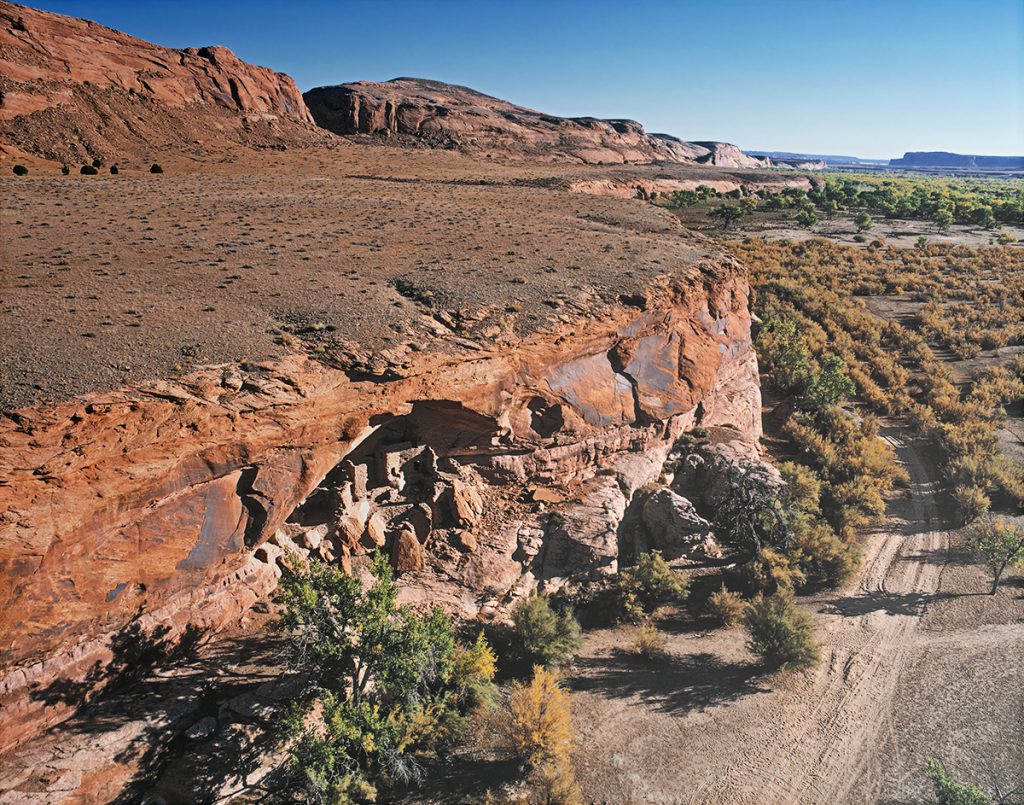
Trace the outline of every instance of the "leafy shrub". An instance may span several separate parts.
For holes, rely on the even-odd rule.
[[[92,167],[96,168],[98,169],[104,165],[103,160],[99,158],[94,158],[91,163]]]
[[[112,165],[109,170],[109,171],[111,175],[115,175],[119,174],[119,169],[117,165]]]
[[[17,176],[24,176],[28,174],[28,169],[24,165],[18,164],[12,167],[13,174]]]
[[[739,584],[751,594],[762,595],[773,595],[779,592],[791,593],[806,583],[806,578],[801,568],[784,553],[766,546],[750,561],[740,566],[736,573]]]
[[[651,613],[659,606],[683,602],[687,598],[689,581],[686,575],[672,570],[658,551],[653,551],[639,555],[635,565],[619,571],[616,581],[618,602],[621,615],[627,619],[637,621]]]
[[[632,650],[634,654],[650,659],[657,659],[665,657],[667,653],[667,636],[652,624],[647,623],[637,627],[633,636]]]
[[[63,164],[61,168],[61,173],[66,176],[70,174],[70,168],[67,164]]]
[[[724,584],[720,589],[710,595],[707,604],[708,613],[723,626],[730,628],[738,624],[742,619],[746,605],[739,593],[729,591]]]
[[[749,603],[744,614],[744,624],[749,635],[748,646],[751,651],[759,655],[769,668],[777,670],[802,670],[815,666],[820,660],[820,650],[814,638],[814,628],[811,619],[797,608],[790,594],[777,594],[769,597],[759,596]]]
[[[990,805],[990,800],[977,787],[960,783],[955,777],[948,772],[940,762],[932,759],[927,762],[925,770],[933,785],[936,798],[936,805]]]
[[[519,601],[512,613],[515,632],[524,657],[547,667],[564,664],[579,648],[581,644],[579,624],[569,610],[556,614],[546,594],[538,593]]]
[[[97,168],[91,165],[82,165],[80,171],[81,175],[97,175],[98,173]]]
[[[793,553],[797,565],[805,578],[804,586],[836,586],[850,579],[859,567],[861,559],[861,554],[855,543],[843,541],[826,523],[817,523],[798,534],[795,539]]]
[[[160,174],[164,172],[162,167],[159,164],[153,163],[148,171],[152,174]]]
[[[984,489],[975,485],[957,485],[954,490],[953,495],[965,524],[971,523],[988,513],[991,502]]]
[[[530,683],[517,683],[512,686],[508,700],[505,727],[507,737],[518,757],[531,768],[533,781],[540,784],[547,802],[568,804],[581,802],[571,757],[575,736],[571,715],[571,704],[568,693],[561,687],[557,674],[535,665]]]

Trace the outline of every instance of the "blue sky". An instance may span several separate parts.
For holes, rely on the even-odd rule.
[[[635,118],[649,129],[692,139],[726,140],[744,148],[885,157],[911,150],[942,150],[987,154],[1024,154],[1024,0],[777,0],[713,0],[665,2],[462,0],[351,2],[241,0],[157,2],[153,0],[39,0],[39,8],[92,19],[162,45],[180,47],[225,44],[244,59],[291,74],[303,90],[323,84],[417,76],[457,83],[553,114]]]

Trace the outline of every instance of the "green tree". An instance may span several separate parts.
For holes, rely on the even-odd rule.
[[[926,763],[925,770],[933,785],[936,798],[935,805],[990,805],[990,800],[975,786],[961,783],[945,769],[941,763],[932,759]]]
[[[818,217],[814,208],[810,206],[806,206],[800,210],[796,217],[797,222],[802,226],[806,228],[809,228],[818,222]]]
[[[992,577],[993,582],[990,594],[995,595],[1001,580],[1007,569],[1016,566],[1024,566],[1024,531],[1004,520],[998,519],[981,523],[972,529],[967,541],[967,546],[976,559],[984,565]]]
[[[758,203],[756,198],[752,196],[748,196],[741,199],[739,206],[744,215],[752,215],[757,209]]]
[[[803,390],[810,381],[812,374],[809,348],[806,341],[799,332],[796,322],[786,317],[767,316],[757,337],[758,356],[776,388],[785,393],[795,393]]]
[[[938,229],[943,232],[948,231],[954,219],[953,213],[948,208],[941,208],[933,215],[933,221]]]
[[[457,649],[450,621],[438,607],[422,616],[397,603],[397,589],[389,562],[379,553],[372,563],[369,587],[335,567],[316,561],[306,564],[294,558],[282,575],[280,593],[282,612],[276,625],[290,636],[294,665],[306,682],[284,721],[292,740],[291,755],[295,786],[303,788],[308,799],[320,802],[342,802],[371,798],[375,780],[382,772],[401,780],[415,780],[419,774],[414,755],[452,737],[469,690],[479,690],[494,674],[493,655],[479,643]]]
[[[865,232],[871,229],[874,224],[872,217],[866,212],[860,212],[855,217],[854,222],[859,232]]]
[[[769,668],[780,670],[803,670],[814,666],[820,662],[820,650],[814,638],[814,628],[811,619],[796,607],[791,594],[782,592],[768,597],[758,596],[749,603],[744,613],[743,620],[748,633],[748,648],[761,657]]]
[[[723,231],[729,228],[743,217],[743,212],[739,207],[729,204],[722,204],[713,208],[708,215],[721,223]]]
[[[820,409],[841,404],[846,399],[855,392],[856,386],[848,376],[845,362],[839,357],[835,355],[829,355],[824,358],[819,369],[813,375],[805,394],[805,399],[813,409]]]
[[[558,613],[552,608],[549,598],[542,593],[537,593],[519,601],[512,614],[516,635],[525,658],[549,667],[564,664],[579,648],[581,644],[579,624],[568,610]]]

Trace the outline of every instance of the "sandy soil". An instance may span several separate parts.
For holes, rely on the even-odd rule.
[[[587,800],[608,802],[775,803],[826,803],[921,802],[927,790],[920,768],[927,757],[938,757],[961,775],[983,782],[992,768],[1009,791],[1024,767],[1019,741],[1024,727],[1024,598],[1020,587],[1007,583],[995,598],[981,594],[987,582],[977,568],[959,564],[949,545],[959,538],[948,530],[949,499],[937,489],[936,456],[925,444],[904,440],[895,427],[887,432],[913,479],[908,496],[893,501],[885,525],[862,539],[865,559],[858,586],[803,600],[813,614],[823,648],[823,663],[810,674],[766,679],[745,649],[742,630],[681,631],[671,635],[671,660],[652,665],[618,653],[625,637],[615,629],[589,634],[572,686],[580,735],[579,773]]]

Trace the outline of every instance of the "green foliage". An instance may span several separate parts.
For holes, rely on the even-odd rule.
[[[723,230],[727,229],[740,220],[743,216],[743,212],[738,206],[730,204],[721,204],[711,209],[709,213],[710,217],[716,220],[720,223]]]
[[[112,165],[109,170],[109,171],[111,175],[115,175],[119,174],[119,167],[116,165]]]
[[[933,759],[926,763],[925,770],[933,785],[936,798],[935,805],[990,805],[990,800],[975,786],[960,783],[955,777],[948,772],[940,762]]]
[[[699,196],[695,191],[689,190],[680,190],[672,193],[669,198],[669,207],[676,209],[684,209],[692,206],[696,204],[701,200]]]
[[[810,618],[796,607],[790,594],[777,594],[769,597],[758,596],[749,603],[744,615],[744,624],[748,633],[748,648],[760,656],[768,667],[774,670],[803,670],[814,666],[820,662],[820,650],[814,638],[814,629]]]
[[[98,173],[97,168],[91,165],[82,165],[80,171],[80,175],[97,175]]]
[[[633,566],[620,570],[616,578],[618,603],[620,614],[628,620],[637,621],[648,615],[661,605],[682,603],[687,597],[689,590],[689,581],[686,574],[673,571],[657,550],[640,555]]]
[[[667,654],[667,636],[651,623],[645,623],[637,626],[633,638],[632,650],[634,654],[650,660],[663,659]]]
[[[581,645],[579,624],[569,611],[555,612],[548,597],[541,592],[519,601],[512,614],[515,631],[521,650],[525,658],[548,667],[561,665],[568,661]]]
[[[797,223],[806,228],[809,228],[818,222],[818,216],[813,206],[806,206],[799,211],[796,217]]]
[[[21,164],[13,165],[12,171],[14,175],[19,176],[24,176],[28,174],[28,168]]]
[[[70,168],[67,164],[63,164],[61,168],[61,173],[66,176],[70,174]]]
[[[754,463],[734,467],[729,473],[729,491],[716,516],[717,533],[728,543],[749,557],[754,557],[764,546],[785,547],[791,543],[793,536],[787,516],[779,496],[780,484],[765,465]]]
[[[1008,568],[1024,566],[1024,530],[1005,520],[999,519],[980,523],[972,529],[968,537],[967,546],[975,558],[983,564],[993,578],[991,594],[995,595],[1002,577]]]
[[[280,593],[282,612],[276,626],[290,635],[295,663],[308,683],[286,718],[296,782],[314,802],[343,802],[370,799],[377,779],[383,776],[402,782],[416,781],[420,772],[415,756],[453,739],[465,710],[482,697],[494,674],[494,655],[481,636],[470,646],[456,646],[450,621],[438,607],[423,616],[397,604],[397,589],[389,562],[378,553],[371,566],[372,580],[368,587],[329,564],[291,562],[282,575]]]
[[[808,345],[798,330],[796,322],[789,318],[770,316],[765,317],[757,338],[758,356],[764,370],[769,373],[773,384],[785,393],[795,393],[803,390],[810,381],[812,374],[812,367]]]
[[[953,491],[953,496],[964,523],[969,524],[977,520],[988,513],[991,503],[990,499],[983,487],[972,484],[958,484]]]
[[[820,367],[810,380],[804,399],[813,409],[820,409],[841,404],[856,391],[856,386],[847,374],[845,362],[839,357],[835,355],[826,355],[822,361]]]
[[[104,164],[102,159],[98,158],[94,158],[91,163],[92,167],[97,168],[103,167]]]
[[[707,607],[708,613],[723,626],[731,628],[741,621],[746,606],[742,598],[738,593],[728,590],[723,583],[720,589],[709,596]]]
[[[871,216],[867,212],[862,212],[855,215],[854,222],[859,232],[865,232],[869,230],[874,226],[874,222]]]
[[[162,167],[159,164],[153,163],[149,169],[150,174],[161,174],[164,172]]]

